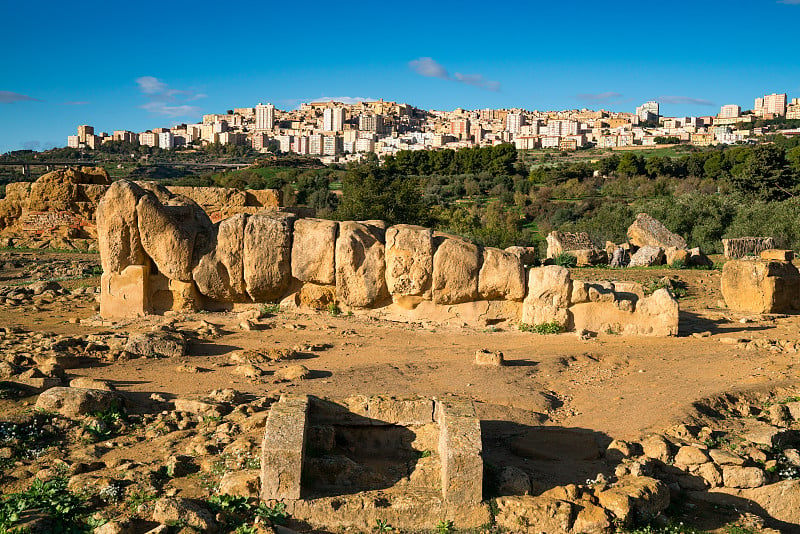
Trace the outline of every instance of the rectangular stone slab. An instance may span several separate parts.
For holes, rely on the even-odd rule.
[[[301,478],[305,447],[309,401],[308,396],[297,396],[283,395],[279,401],[272,406],[267,420],[264,438],[262,445],[261,470],[261,500],[299,499],[301,495]]]
[[[446,502],[459,506],[481,503],[482,498],[483,476],[482,446],[480,423],[475,414],[474,406],[468,401],[445,400],[436,402],[436,419],[440,427],[439,452],[441,459],[441,479],[443,496]]]

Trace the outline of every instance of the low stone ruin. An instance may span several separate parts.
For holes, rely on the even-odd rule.
[[[788,250],[769,249],[761,252],[760,257],[756,259],[730,260],[724,264],[721,280],[721,290],[727,307],[733,310],[755,313],[778,313],[800,310],[800,271],[792,264],[793,252]]]
[[[97,250],[96,212],[98,203],[109,188],[111,180],[103,167],[62,168],[44,175],[33,183],[21,182],[7,184],[5,197],[0,202],[0,245],[5,246],[75,250]],[[211,187],[169,187],[165,189],[191,199],[205,211],[213,223],[238,213],[255,213],[265,210],[278,210],[281,205],[281,195],[279,190],[251,190],[243,191],[231,188]]]
[[[678,263],[689,266],[711,267],[712,263],[698,248],[688,249],[685,240],[680,236],[671,232],[659,221],[645,213],[639,213],[627,231],[629,241],[618,245],[612,242],[607,242],[604,250],[597,247],[586,232],[571,233],[554,231],[547,235],[547,259],[554,259],[560,254],[566,252],[575,257],[577,266],[608,265],[615,268],[628,267],[642,267],[662,265],[674,265]]]
[[[388,227],[383,221],[345,222],[300,218],[285,212],[238,214],[214,224],[195,202],[153,184],[136,184],[122,180],[114,183],[100,202],[97,213],[99,245],[104,273],[101,280],[101,316],[106,319],[126,318],[171,310],[231,309],[242,304],[270,302],[320,309],[330,306],[402,320],[454,322],[486,325],[505,321],[538,324],[556,321],[569,329],[596,331],[612,330],[632,334],[673,335],[677,333],[678,305],[666,289],[645,297],[639,285],[573,283],[567,269],[553,265],[526,270],[521,256],[510,251],[478,246],[463,239],[416,226],[400,225]]]
[[[454,400],[402,399],[357,396],[336,402],[300,395],[284,395],[271,409],[266,425],[261,457],[261,500],[284,502],[290,515],[317,528],[337,527],[370,529],[381,519],[394,527],[412,529],[448,518],[461,528],[473,528],[490,522],[489,509],[483,501],[483,470],[481,428],[471,402]]]
[[[743,237],[739,238],[722,239],[724,254],[725,257],[731,259],[739,259],[748,256],[758,256],[762,251],[776,248],[774,239],[771,237]]]
[[[608,256],[605,250],[600,250],[591,240],[586,232],[580,232],[574,233],[553,231],[549,233],[546,238],[547,246],[547,258],[554,258],[567,251],[577,259],[577,266],[586,266],[603,264],[608,263]]]

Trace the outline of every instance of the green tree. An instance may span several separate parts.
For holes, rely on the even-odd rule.
[[[782,148],[775,145],[765,144],[753,147],[745,161],[740,167],[735,168],[730,179],[734,190],[748,196],[762,200],[782,200],[792,196],[796,183],[795,177],[788,165],[785,153]]]

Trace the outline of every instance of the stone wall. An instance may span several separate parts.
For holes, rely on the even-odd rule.
[[[775,243],[773,237],[744,237],[740,238],[722,239],[723,244],[724,254],[726,258],[739,259],[746,256],[755,256],[766,250],[775,248]]]
[[[486,324],[502,322],[537,324],[556,321],[571,329],[597,331],[613,330],[633,334],[676,335],[679,306],[665,289],[645,298],[640,287],[617,290],[614,284],[603,286],[572,281],[568,270],[554,265],[526,270],[519,255],[506,250],[480,247],[460,238],[409,225],[387,226],[383,221],[343,222],[301,218],[285,212],[241,213],[216,223],[194,202],[153,184],[137,184],[122,180],[114,183],[100,202],[97,213],[99,245],[104,272],[101,282],[101,315],[108,320],[171,310],[231,309],[243,303],[274,302],[320,309],[330,305],[391,319]]]

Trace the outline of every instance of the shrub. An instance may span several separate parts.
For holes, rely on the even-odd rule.
[[[560,252],[554,259],[554,263],[559,266],[567,268],[574,268],[577,264],[577,260],[576,256],[567,252]]]
[[[525,323],[519,323],[518,327],[520,331],[533,333],[542,335],[553,334],[558,334],[565,331],[564,325],[556,321],[533,325]]]

